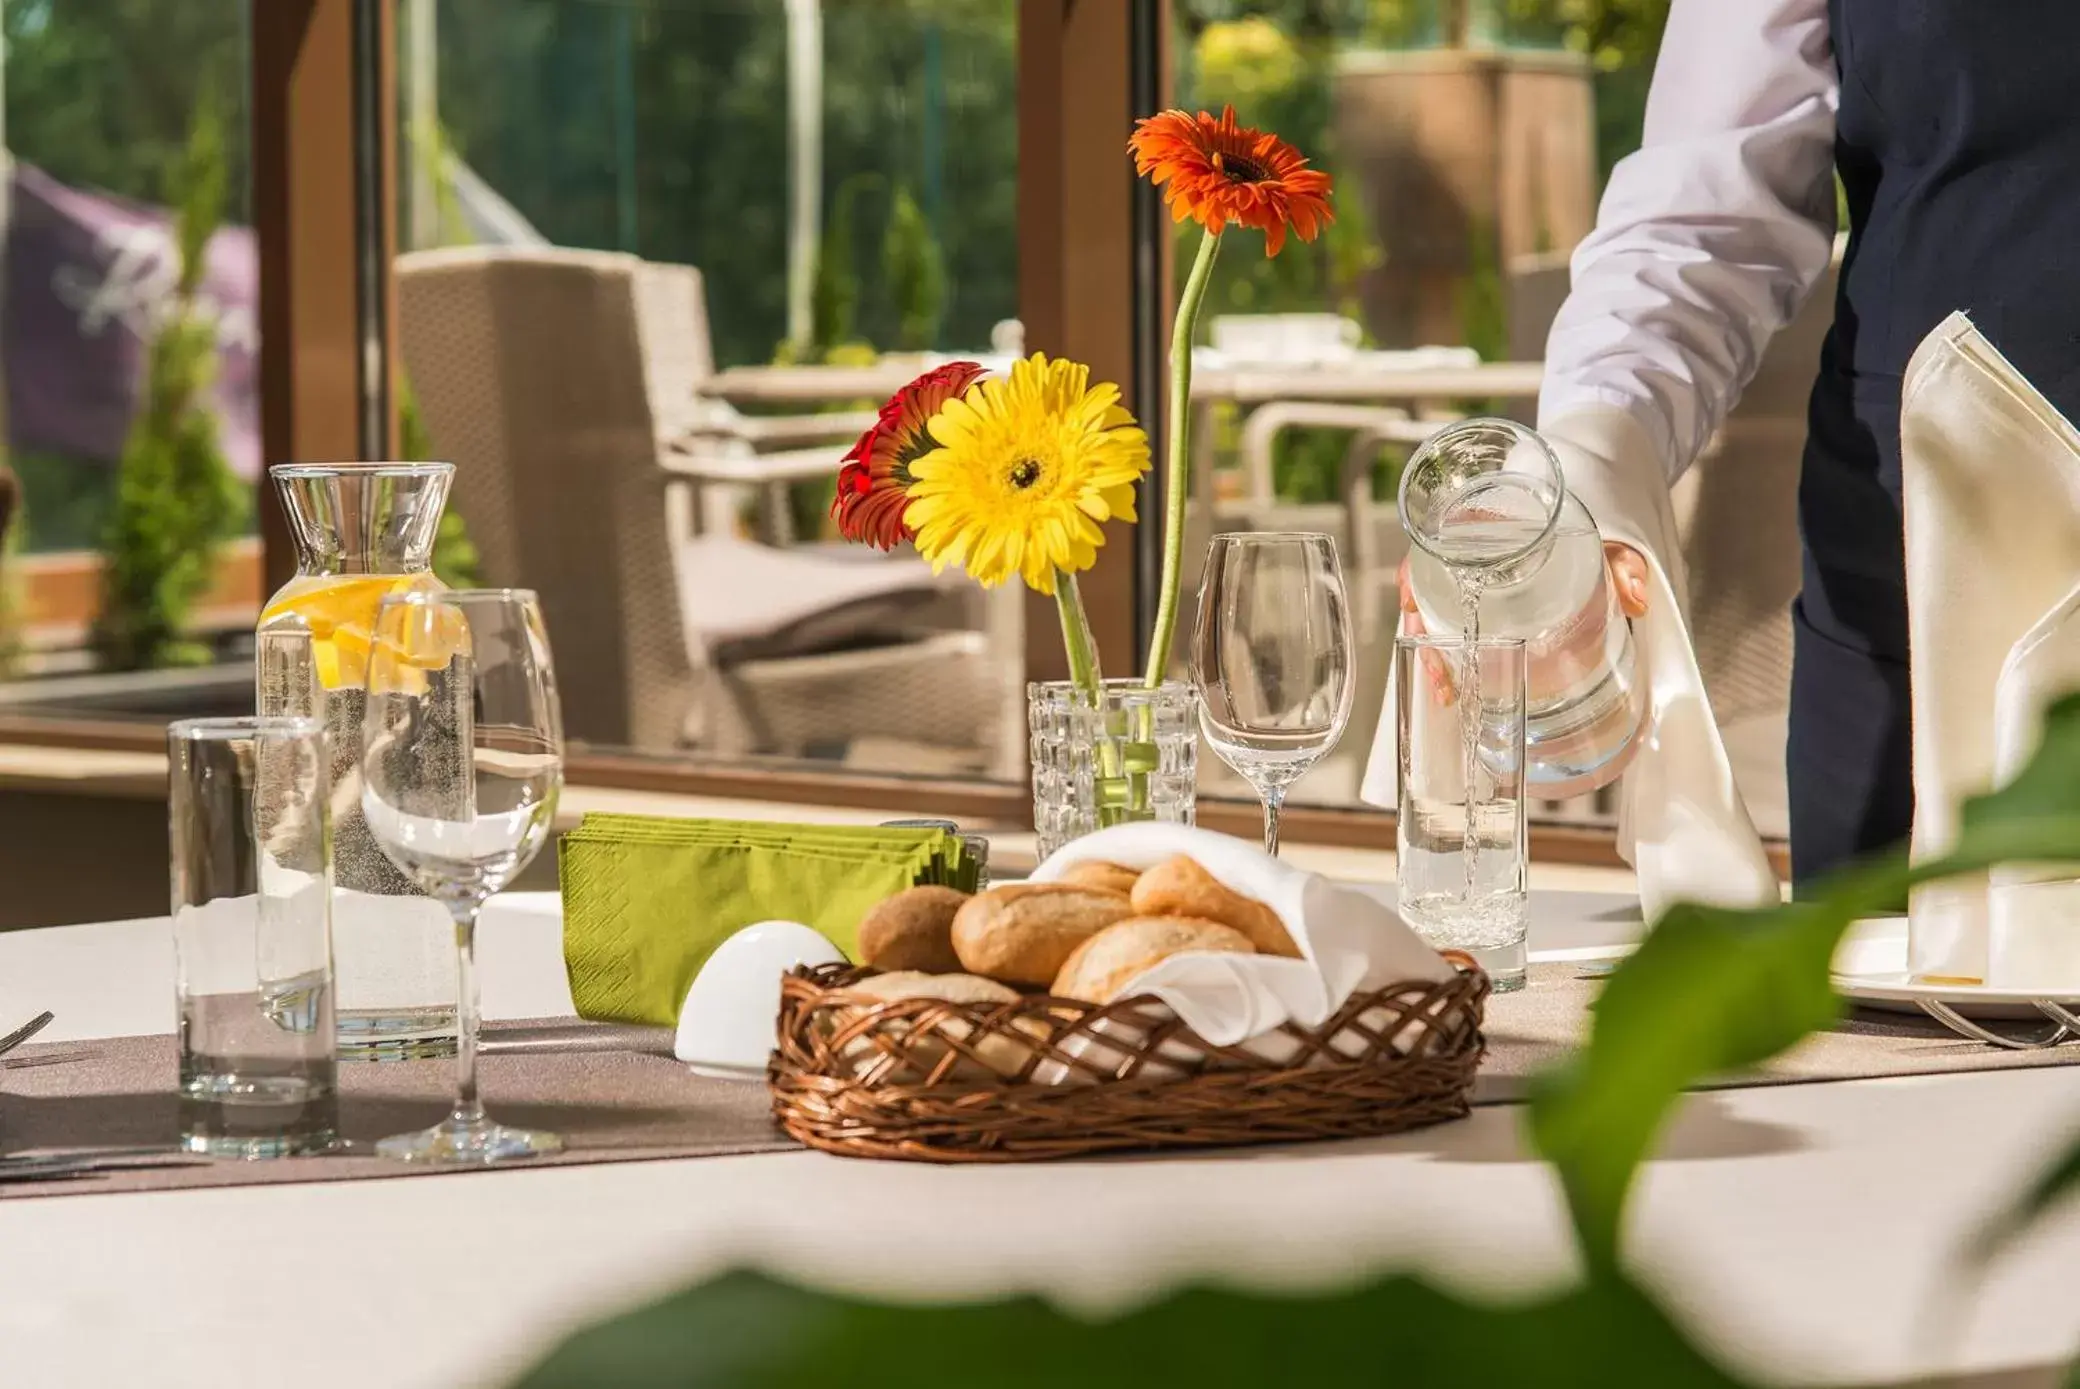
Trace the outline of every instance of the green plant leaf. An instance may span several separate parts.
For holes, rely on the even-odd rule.
[[[783,1389],[855,1386],[1135,1389],[1164,1384],[1223,1386],[1391,1384],[1440,1389],[1601,1389],[1620,1382],[1669,1389],[1743,1384],[1697,1352],[1647,1295],[1620,1279],[1605,1280],[1530,1306],[1490,1307],[1465,1303],[1410,1278],[1397,1277],[1351,1291],[1306,1297],[1189,1288],[1112,1320],[1085,1321],[1031,1297],[967,1306],[914,1307],[866,1303],[800,1290],[755,1274],[734,1273],[575,1335],[523,1378],[520,1389]]]
[[[1804,901],[1750,911],[1680,905],[1666,912],[1635,954],[1615,971],[1594,1008],[1591,1039],[1579,1056],[1533,1083],[1529,1120],[1533,1144],[1557,1169],[1584,1253],[1594,1267],[1616,1263],[1625,1201],[1636,1172],[1684,1090],[1707,1077],[1759,1064],[1833,1021],[1840,1007],[1829,984],[1829,960],[1853,921],[1883,910],[1915,884],[2013,862],[2080,862],[2080,696],[2067,696],[2047,711],[2041,744],[2028,766],[2004,788],[1967,803],[1958,845],[1941,860],[1910,868],[1903,850],[1851,867]]]
[[[1557,1168],[1585,1255],[1595,1264],[1615,1264],[1623,1204],[1633,1177],[1683,1090],[1708,1075],[1760,1062],[1835,1019],[1839,1005],[1828,983],[1828,962],[1835,943],[1856,914],[1842,905],[1808,903],[1760,913],[1680,905],[1665,914],[1636,954],[1613,973],[1595,1007],[1591,1041],[1580,1055],[1533,1083],[1530,1122],[1534,1144]]]
[[[1967,802],[1963,813],[1964,833],[1957,848],[1945,860],[1915,871],[1916,881],[1982,869],[1995,863],[2034,860],[2055,862],[2075,860],[2075,844],[2080,842],[2080,693],[2069,693],[2052,704],[2046,712],[2039,745],[2026,767],[2000,789]]]

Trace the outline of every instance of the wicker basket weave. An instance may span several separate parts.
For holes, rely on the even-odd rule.
[[[837,1154],[942,1162],[1016,1161],[1066,1157],[1113,1150],[1289,1141],[1382,1134],[1464,1116],[1484,1044],[1480,1029],[1489,978],[1464,964],[1449,981],[1405,984],[1355,995],[1318,1029],[1291,1025],[1240,1046],[1216,1047],[1198,1038],[1159,999],[1143,995],[1100,1006],[1036,995],[1001,1004],[962,1004],[924,998],[869,1004],[841,991],[873,971],[838,965],[796,970],[783,981],[777,1047],[768,1071],[776,1120],[797,1141]]]

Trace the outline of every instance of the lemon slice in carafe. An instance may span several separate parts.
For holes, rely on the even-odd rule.
[[[428,574],[323,576],[292,581],[261,613],[261,625],[285,615],[295,615],[307,625],[312,638],[312,654],[319,682],[325,690],[360,689],[366,684],[377,613],[385,596],[429,586],[434,582]],[[452,612],[436,611],[435,621],[424,625],[427,631],[415,635],[409,663],[424,669],[439,669],[453,652],[460,633],[445,630],[458,625]]]

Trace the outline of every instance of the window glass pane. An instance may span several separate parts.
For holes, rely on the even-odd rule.
[[[1397,615],[1396,571],[1409,546],[1393,501],[1401,461],[1431,428],[1472,413],[1503,413],[1531,423],[1547,327],[1566,289],[1568,253],[1589,230],[1611,165],[1635,148],[1666,6],[1506,0],[1174,0],[1172,48],[1177,105],[1215,110],[1231,102],[1242,122],[1276,131],[1336,178],[1336,222],[1312,245],[1293,241],[1273,260],[1254,231],[1226,237],[1207,299],[1195,385],[1194,554],[1213,530],[1325,530],[1336,537],[1352,599],[1359,660],[1352,721],[1336,750],[1292,789],[1295,802],[1354,806],[1383,699]],[[1765,829],[1782,832],[1783,703],[1788,680],[1788,624],[1779,610],[1761,618],[1768,631],[1728,635],[1729,659],[1706,676],[1728,688],[1769,690],[1730,731],[1743,784]],[[1615,801],[1610,795],[1539,807],[1541,819],[1611,825]],[[1252,799],[1248,785],[1208,752],[1203,791]],[[1178,273],[1190,265],[1201,233],[1189,222],[1175,230]]]
[[[928,365],[960,357],[1006,362],[1016,350],[1016,0],[399,0],[399,332],[408,451],[457,463],[454,512],[477,578],[541,589],[562,667],[571,735],[590,744],[734,763],[775,759],[811,769],[1023,777],[1022,602],[1015,589],[986,596],[955,573],[936,580],[906,544],[887,555],[839,540],[829,516],[838,464],[881,400]]]
[[[0,698],[7,710],[157,716],[251,708],[250,635],[261,590],[253,486],[259,469],[257,267],[248,196],[246,0],[9,0],[0,11],[6,173],[0,320],[4,324],[6,449],[0,506],[10,499],[0,566]]]

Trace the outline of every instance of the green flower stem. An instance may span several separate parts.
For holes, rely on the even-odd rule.
[[[1220,234],[1209,230],[1204,236],[1178,304],[1171,343],[1164,546],[1159,605],[1149,651],[1144,685],[1151,690],[1159,688],[1167,675],[1174,643],[1180,594],[1189,463],[1191,352],[1198,320],[1220,244]]]
[[[1097,707],[1102,695],[1102,679],[1099,658],[1077,582],[1073,574],[1057,569],[1055,577],[1055,592],[1072,683],[1082,692],[1093,708]]]
[[[1129,749],[1123,748],[1109,722],[1103,703],[1103,684],[1100,660],[1076,579],[1072,574],[1057,570],[1055,589],[1071,679],[1094,721],[1094,751],[1097,761],[1095,792],[1101,825],[1145,817],[1146,777],[1129,774]]]

